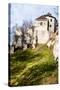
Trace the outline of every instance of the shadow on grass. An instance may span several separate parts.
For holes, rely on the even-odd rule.
[[[32,50],[28,50],[21,52],[21,53],[16,55],[15,58],[15,60],[24,61],[33,59],[37,57],[43,58],[41,57],[43,57],[42,54],[41,54],[37,52],[36,53],[31,51]]]

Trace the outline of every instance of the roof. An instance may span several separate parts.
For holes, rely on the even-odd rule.
[[[51,15],[53,14],[50,13],[45,14],[47,15],[43,15],[35,19],[38,20],[42,20],[40,19],[47,20],[46,16],[52,17],[53,18],[57,21],[55,17]]]
[[[46,15],[42,15],[46,17],[47,16],[54,18],[55,20],[57,19],[53,16],[52,15],[52,14],[48,12]]]
[[[46,20],[48,19],[44,16],[39,16],[41,17],[36,18],[36,20]]]

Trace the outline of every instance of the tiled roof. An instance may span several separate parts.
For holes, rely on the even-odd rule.
[[[35,19],[38,20],[42,20],[40,19],[47,20],[46,16],[53,17],[51,18],[55,18],[55,20],[57,19],[53,16],[51,15],[53,14],[48,13],[45,15],[43,15]]]
[[[48,19],[44,16],[39,16],[41,17],[36,18],[36,20],[42,20],[40,19],[46,20]]]

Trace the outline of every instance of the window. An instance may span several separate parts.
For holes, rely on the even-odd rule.
[[[51,28],[51,25],[50,26]]]
[[[39,24],[42,25],[44,23],[42,22]]]
[[[49,20],[52,22],[52,19]]]

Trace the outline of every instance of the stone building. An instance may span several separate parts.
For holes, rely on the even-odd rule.
[[[17,28],[15,32],[16,40],[15,39],[14,44],[15,48],[22,47],[23,47],[24,50],[30,47],[35,48],[37,44],[47,44],[48,46],[49,47],[50,47],[51,41],[48,40],[51,40],[51,38],[55,38],[54,34],[55,35],[54,33],[56,32],[58,25],[56,18],[49,13],[48,14],[40,16],[41,17],[36,18],[32,25],[32,27],[28,28],[27,26],[26,33],[25,31],[23,35],[23,33],[21,29],[22,28]],[[48,42],[48,45],[47,43]]]
[[[53,17],[49,12],[48,14],[40,16],[41,17],[36,18],[34,24],[33,22],[34,30],[34,35],[33,46],[35,46],[36,43],[40,44],[44,44],[48,42],[47,41],[49,40],[49,37],[50,39],[52,34],[50,33],[55,33],[56,31],[57,25],[57,21],[55,17]],[[34,48],[36,47],[32,47]]]

